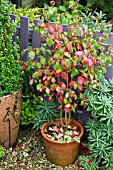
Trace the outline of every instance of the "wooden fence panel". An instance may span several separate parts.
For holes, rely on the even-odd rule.
[[[113,55],[112,57],[112,61],[111,65],[112,63],[111,67],[107,68],[107,72],[105,76],[107,78],[105,79],[113,78]],[[111,44],[113,48],[113,33],[111,31],[109,38],[109,44]]]
[[[32,41],[32,47],[34,48],[38,47],[39,49],[41,46],[41,35],[40,34],[36,34],[33,30]],[[40,21],[35,19],[34,22],[35,25],[39,24],[37,23],[42,21]]]
[[[110,35],[109,40],[109,44],[111,44],[113,48],[113,32],[111,32]]]
[[[41,46],[41,35],[39,34],[35,34],[34,30],[33,29],[29,29],[29,18],[24,16],[23,18],[23,16],[21,17],[20,18],[20,26],[16,26],[16,32],[15,32],[13,37],[13,41],[16,42],[17,36],[20,38],[20,54],[24,49],[28,49],[29,48],[29,44],[30,42],[31,48],[36,48],[38,47],[39,49]],[[112,62],[112,66],[109,68],[107,68],[107,72],[105,76],[108,80],[108,78],[113,78],[113,60]],[[108,44],[111,44],[113,47],[113,34],[111,31],[109,38],[109,43],[107,44],[103,44],[103,45],[105,48],[106,51],[108,47]],[[27,61],[28,57],[28,55],[26,52],[23,56],[21,53],[21,58],[23,61]],[[94,36],[94,38],[98,37],[103,35],[103,33],[100,33],[98,30],[97,32]],[[11,16],[10,14],[11,20],[11,22],[16,20],[16,17],[13,13]],[[67,25],[64,24],[63,27],[63,31],[67,32]],[[42,21],[35,19],[34,22],[35,25],[39,24],[37,23]],[[51,48],[47,46],[46,48],[48,49],[52,49]],[[50,54],[47,54],[47,59],[49,55]],[[49,23],[52,24],[52,23],[53,22]]]
[[[24,16],[20,17],[20,51],[21,53],[24,49],[28,49],[29,39],[29,18],[27,17],[22,17]],[[26,53],[22,56],[21,55],[21,59],[24,61],[27,61],[28,57],[28,53]]]

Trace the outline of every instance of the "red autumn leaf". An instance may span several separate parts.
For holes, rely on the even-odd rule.
[[[49,28],[50,26],[50,24],[48,22],[45,26],[45,28]]]
[[[62,89],[66,89],[66,84],[64,83],[62,83],[61,86]]]
[[[60,106],[59,105],[58,110],[61,110],[62,106]]]
[[[74,65],[73,61],[71,64],[71,67],[75,66]]]
[[[50,90],[50,92],[53,92],[54,90],[55,89],[51,87]]]
[[[20,165],[22,163],[19,161],[17,161],[17,165]]]
[[[65,46],[64,48],[64,52],[67,52],[68,50]]]
[[[65,68],[63,69],[67,69],[64,58],[61,59],[61,65]]]
[[[82,85],[80,84],[78,84],[78,88],[81,92],[82,90]]]
[[[47,82],[46,80],[44,83],[45,86],[48,86],[49,84],[48,80]]]
[[[79,164],[77,164],[78,169],[82,169],[82,166]]]
[[[62,33],[63,31],[63,26],[59,24],[58,27],[58,32]]]
[[[53,33],[52,38],[55,42],[56,38],[56,35],[54,34]]]
[[[70,108],[64,107],[64,109],[65,113],[69,113],[70,112]]]
[[[78,84],[82,85],[85,81],[85,78],[81,76],[79,76],[78,79]]]
[[[52,34],[56,33],[56,27],[54,26],[53,25],[50,29],[50,31]]]
[[[70,28],[74,28],[76,27],[72,24],[68,25],[70,26],[67,26],[68,30]]]
[[[94,60],[89,58],[88,59],[88,65],[90,69],[94,64]]]
[[[71,94],[70,97],[73,98],[75,97],[75,94]]]
[[[63,72],[61,72],[61,76],[65,81],[67,78],[67,73]]]
[[[52,96],[49,96],[48,100],[51,101],[53,100]]]
[[[89,160],[88,163],[88,165],[90,165],[92,161],[93,160]]]
[[[57,90],[57,94],[58,96],[62,94],[63,93],[60,89],[58,92]]]
[[[42,72],[39,72],[39,77],[42,77]]]
[[[78,43],[77,46],[79,50],[82,50],[83,46],[82,48],[82,44]]]
[[[59,81],[61,82],[58,82],[58,85],[60,85],[64,82]]]
[[[60,74],[53,70],[52,72],[53,72],[55,78],[58,78]]]
[[[84,52],[82,51],[77,51],[75,54],[79,56],[85,55],[84,54]]]
[[[61,65],[64,66],[65,66],[65,61],[63,57],[61,60]]]
[[[71,81],[69,84],[70,87],[73,87],[75,83],[75,81]]]
[[[58,99],[58,101],[60,104],[63,100],[63,97],[61,95]]]
[[[44,82],[47,78],[46,74],[43,78],[43,80]]]
[[[17,147],[20,148],[23,146],[19,143],[18,145],[17,143]]]
[[[24,62],[22,66],[22,71],[24,71],[25,70],[27,66],[26,67],[26,62]]]
[[[68,50],[72,49],[72,42],[69,42],[66,47],[67,47]]]

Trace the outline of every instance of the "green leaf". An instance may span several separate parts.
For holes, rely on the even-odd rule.
[[[66,59],[65,62],[67,68],[69,68],[71,64],[70,60],[68,59]]]
[[[65,12],[66,10],[67,9],[63,6],[59,6],[59,8],[60,10]]]
[[[38,62],[36,65],[37,68],[41,68],[42,66],[42,64]]]
[[[35,27],[34,30],[34,31],[37,35],[40,31],[39,27]]]
[[[36,54],[37,56],[40,52],[40,50],[38,49],[36,49]]]
[[[63,55],[64,54],[64,50],[62,49],[60,49],[59,52],[60,55]]]
[[[76,90],[78,86],[77,82],[75,82],[74,86],[74,90]]]
[[[112,58],[107,58],[106,60],[106,64],[110,64],[112,62]]]
[[[39,73],[37,72],[35,72],[32,77],[35,78],[39,76]]]
[[[53,42],[52,38],[50,38],[46,40],[49,47],[50,46],[51,46]]]
[[[78,35],[79,37],[81,34],[81,30],[76,30],[76,32]]]
[[[80,138],[75,137],[73,138],[76,142],[80,143]]]
[[[71,73],[71,79],[73,77],[79,73],[77,69],[74,69]]]
[[[59,65],[58,61],[54,66],[54,70],[58,70],[59,66]]]
[[[72,140],[72,138],[70,137],[67,138],[67,143],[70,143]]]
[[[35,57],[35,53],[36,52],[32,51],[30,52],[29,53],[29,57],[32,61]]]
[[[49,88],[47,86],[46,91],[46,93],[49,94],[50,92]]]
[[[41,58],[40,61],[43,66],[46,62],[46,59],[45,58]]]
[[[37,84],[36,88],[38,89],[36,90],[40,90],[40,88],[44,85],[40,84]]]
[[[48,49],[47,48],[47,51],[51,56],[52,52],[52,51]]]

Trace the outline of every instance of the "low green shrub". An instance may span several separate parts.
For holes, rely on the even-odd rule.
[[[5,150],[0,144],[0,158],[2,158],[5,154]]]
[[[28,125],[32,123],[34,118],[35,115],[36,117],[37,111],[37,104],[38,104],[40,100],[34,95],[31,93],[27,94],[29,95],[23,96],[22,106],[21,121],[21,125]]]
[[[90,156],[86,156],[84,155],[80,157],[80,165],[82,166],[81,170],[97,170],[98,166],[98,161]]]
[[[91,154],[92,157],[97,158],[97,160],[101,163],[102,161],[102,164],[108,164],[107,160],[108,161],[110,161],[105,159],[107,156],[108,158],[111,151],[113,144],[113,126],[112,124],[108,125],[102,122],[102,123],[96,119],[93,120],[90,120],[87,124],[86,126],[87,130],[88,132],[89,130],[88,144]],[[94,128],[92,128],[92,123],[93,125]],[[97,124],[98,121],[98,126]]]
[[[96,9],[99,11],[100,10],[104,11],[102,12],[105,13],[106,13],[108,20],[113,18],[113,1],[107,0],[98,0],[100,1],[96,0],[87,0],[87,6],[93,9],[93,10]]]
[[[86,93],[87,98],[86,102],[87,104],[87,110],[92,112],[93,119],[90,119],[87,123],[85,127],[89,134],[88,139],[88,144],[90,151],[92,157],[96,158],[99,162],[100,165],[106,165],[107,168],[111,163],[111,159],[109,159],[111,155],[111,151],[113,147],[113,108],[112,110],[113,104],[113,79],[109,79],[109,81],[105,79],[102,79],[99,84],[99,87],[94,89],[89,87],[89,88]]]
[[[48,100],[43,100],[45,101],[41,101],[40,104],[37,105],[37,114],[34,118],[34,123],[33,121],[34,127],[35,128],[38,130],[40,129],[42,125],[46,122],[49,122],[55,119],[56,118],[60,117],[60,116],[59,112],[57,108],[58,108],[58,105],[57,104],[53,102],[49,102]]]

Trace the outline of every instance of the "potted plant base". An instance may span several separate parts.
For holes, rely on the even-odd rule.
[[[46,153],[47,157],[50,162],[60,166],[64,166],[74,163],[74,162],[77,158],[79,150],[79,147],[80,143],[79,143],[73,139],[69,142],[64,141],[62,142],[56,141],[58,140],[53,140],[47,137],[47,135],[45,133],[46,129],[50,126],[51,126],[52,122],[50,123],[44,123],[41,129],[42,137],[43,135],[45,145]],[[84,131],[82,125],[78,122],[74,120],[70,120],[71,123],[72,121],[74,125],[78,128],[79,128],[80,133],[79,134],[77,137],[77,138],[81,139],[82,136]],[[65,118],[62,118],[63,125],[64,124],[66,123]],[[55,120],[57,121],[61,120],[59,119]]]
[[[21,111],[22,97],[22,91],[20,90],[14,93],[14,94],[1,97],[0,98],[0,143],[4,148],[8,148],[12,146],[16,141],[17,135],[19,130],[20,118]]]

